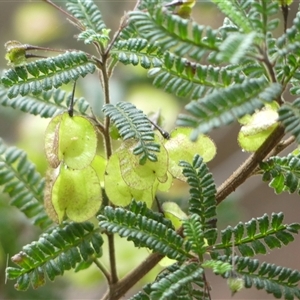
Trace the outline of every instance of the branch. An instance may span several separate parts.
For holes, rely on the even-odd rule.
[[[272,133],[256,152],[251,155],[227,180],[218,188],[216,198],[217,205],[219,204],[231,193],[239,186],[246,181],[246,180],[256,169],[259,164],[273,149],[281,140],[284,135],[284,128],[280,124]]]
[[[269,154],[265,157],[264,161],[272,157],[277,155],[284,150],[293,143],[295,142],[295,137],[293,136],[291,136],[287,139],[282,141],[275,146]],[[261,169],[260,168],[258,165],[251,175],[256,175],[260,174]]]
[[[105,277],[108,283],[110,283],[111,282],[111,278],[110,274],[102,263],[96,258],[93,259],[94,264],[98,267]]]
[[[118,282],[115,286],[111,286],[109,291],[103,296],[101,300],[114,300],[119,299],[133,286],[157,264],[164,256],[158,253],[154,253],[150,255],[135,269],[124,278]]]

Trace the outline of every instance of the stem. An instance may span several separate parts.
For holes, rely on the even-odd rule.
[[[280,141],[284,135],[284,128],[280,124],[272,133],[256,152],[251,155],[227,180],[218,188],[216,198],[217,205],[219,204],[231,193],[239,186],[246,181],[246,180],[255,170],[258,166],[261,161],[267,156]]]
[[[113,285],[117,283],[118,282],[118,278],[116,265],[115,246],[114,239],[114,235],[112,234],[107,234],[108,240],[109,254],[111,277],[110,286],[110,290],[113,289]]]
[[[107,55],[103,55],[103,66],[101,71],[102,75],[102,81],[103,89],[105,104],[109,104],[110,102],[109,80],[109,77],[107,67],[107,61],[108,57]],[[112,153],[111,141],[109,132],[110,122],[110,118],[106,117],[105,119],[105,123],[104,128],[105,126],[106,133],[104,136],[105,141],[106,153],[108,159],[111,155]]]
[[[210,292],[211,288],[208,281],[207,280],[205,273],[204,271],[203,274],[203,278],[205,286],[204,287],[204,297],[205,295],[206,294],[209,300],[211,300],[211,297]]]
[[[275,156],[281,152],[293,143],[295,142],[295,138],[294,136],[290,136],[289,138],[283,141],[282,141],[275,146],[270,153],[266,156],[264,160],[266,160],[271,157],[274,156]],[[251,175],[255,175],[260,174],[260,170],[261,170],[259,166],[258,165]]]
[[[110,266],[111,276],[111,280],[108,293],[110,293],[114,289],[114,285],[118,282],[115,251],[114,236],[113,234],[107,234],[108,239],[109,255]],[[102,64],[101,74],[102,84],[104,96],[105,104],[110,104],[109,77],[107,71],[107,63],[108,55],[103,54],[102,58],[103,66]],[[109,132],[110,120],[107,116],[105,119],[104,130],[103,138],[104,138],[106,154],[107,159],[112,155],[112,151],[111,140]]]
[[[115,286],[112,286],[110,290],[103,296],[101,300],[114,300],[118,299],[122,296],[133,286],[157,264],[164,256],[158,253],[154,253],[150,255],[135,269],[124,278],[118,282]]]
[[[95,264],[101,271],[105,277],[108,283],[110,284],[111,280],[111,278],[110,274],[103,264],[98,260],[95,258],[94,257],[93,261]]]

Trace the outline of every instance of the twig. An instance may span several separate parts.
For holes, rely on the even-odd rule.
[[[103,67],[101,70],[102,87],[103,89],[105,105],[110,103],[110,99],[109,80],[109,76],[107,70],[107,62],[108,56],[104,55],[103,56]],[[106,132],[105,132],[104,136],[106,153],[107,158],[109,158],[110,157],[112,153],[111,142],[109,131],[110,123],[110,118],[106,116],[104,127]]]
[[[230,177],[219,187],[217,191],[216,200],[217,204],[219,204],[231,193],[238,187],[245,182],[248,177],[254,172],[258,165],[273,149],[280,141],[284,135],[284,129],[280,124],[261,146],[258,150],[249,157]]]
[[[101,271],[105,277],[108,283],[110,284],[111,282],[111,278],[110,274],[103,264],[96,258],[94,258],[93,261],[95,264]]]
[[[208,282],[204,271],[203,274],[203,278],[205,286],[204,287],[204,297],[206,292],[207,295],[209,300],[211,300],[211,296],[210,292],[211,288]]]
[[[122,18],[121,19],[120,25],[118,29],[115,33],[105,52],[106,55],[108,55],[115,42],[118,38],[124,28],[128,25],[128,21],[129,17],[128,12],[125,12]],[[136,3],[135,8],[134,6],[133,11],[137,10],[138,7],[140,3],[140,0],[138,0]]]
[[[285,149],[293,143],[295,142],[295,136],[292,136],[287,139],[278,143],[278,145],[270,152],[266,158],[268,158],[276,155],[283,151]]]
[[[273,156],[275,156],[281,152],[289,146],[295,141],[295,137],[293,136],[292,136],[287,139],[278,143],[278,145],[265,157],[264,161]],[[255,175],[259,174],[260,170],[260,168],[258,165],[251,175]]]
[[[122,296],[133,286],[145,275],[154,267],[155,267],[160,260],[164,257],[162,254],[156,253],[154,253],[150,255],[135,269],[124,278],[117,283],[117,285],[113,286],[112,287],[102,298],[101,300],[114,300],[118,299]]]

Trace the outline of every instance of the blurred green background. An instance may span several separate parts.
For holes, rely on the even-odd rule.
[[[15,207],[10,207],[7,195],[0,194],[0,299],[100,299],[105,290],[105,281],[95,267],[75,274],[71,271],[67,272],[63,278],[57,278],[54,283],[49,282],[42,288],[25,292],[17,292],[13,287],[14,282],[5,282],[4,270],[7,263],[7,258],[20,251],[22,246],[36,239],[40,233]],[[94,49],[76,41],[73,36],[78,33],[62,14],[41,1],[0,1],[0,41],[2,45],[9,40],[17,40],[23,43],[56,48],[75,48],[94,53]],[[268,213],[284,211],[286,223],[299,222],[300,201],[298,196],[285,194],[277,196],[258,178],[252,178],[219,207],[218,227],[222,228]],[[137,67],[119,65],[114,74],[111,84],[112,101],[130,101],[146,113],[160,111],[163,117],[164,127],[167,131],[174,128],[177,114],[182,110],[187,100],[177,98],[153,87],[145,69]],[[0,107],[0,135],[7,144],[17,146],[26,151],[29,157],[36,165],[38,170],[43,174],[47,167],[43,147],[43,134],[49,120],[25,114],[10,108]],[[210,133],[217,146],[218,152],[216,157],[209,165],[215,177],[218,186],[250,155],[239,150],[236,140],[239,127],[236,123]],[[119,272],[120,277],[129,271],[149,254],[146,250],[135,250],[132,244],[118,238],[116,243]],[[117,30],[122,14],[134,7],[136,1],[94,1],[99,5],[108,28],[112,28],[111,35]],[[102,95],[96,75],[89,75],[85,78],[79,80],[76,93],[85,97],[91,104],[95,112],[101,111]],[[222,24],[223,16],[214,5],[207,1],[197,1],[192,17],[195,21],[216,28]],[[269,256],[261,256],[262,260],[293,268],[299,268],[298,250],[300,245],[300,241],[298,237],[293,246],[274,251]],[[212,287],[212,299],[230,299],[231,295],[225,281],[210,274],[208,277]],[[186,204],[188,188],[178,181],[173,187],[169,194],[160,195],[161,200],[174,200]],[[234,297],[241,299],[272,299],[272,297],[261,291],[245,290]],[[7,69],[4,45],[0,50],[0,70]],[[157,267],[151,274],[138,284],[142,285],[154,278],[161,268]],[[296,5],[291,7],[291,15],[295,15],[297,10]],[[123,299],[127,299],[135,290],[131,290]],[[62,6],[65,1],[53,1]],[[102,260],[107,264],[108,259],[105,255]],[[63,87],[70,90],[70,85]]]

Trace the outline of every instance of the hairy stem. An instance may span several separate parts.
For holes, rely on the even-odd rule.
[[[284,135],[284,129],[281,125],[278,126],[261,146],[258,150],[249,157],[230,177],[218,188],[216,198],[217,204],[219,204],[240,185],[245,182],[248,177],[253,173],[259,164],[273,149],[281,140]]]

